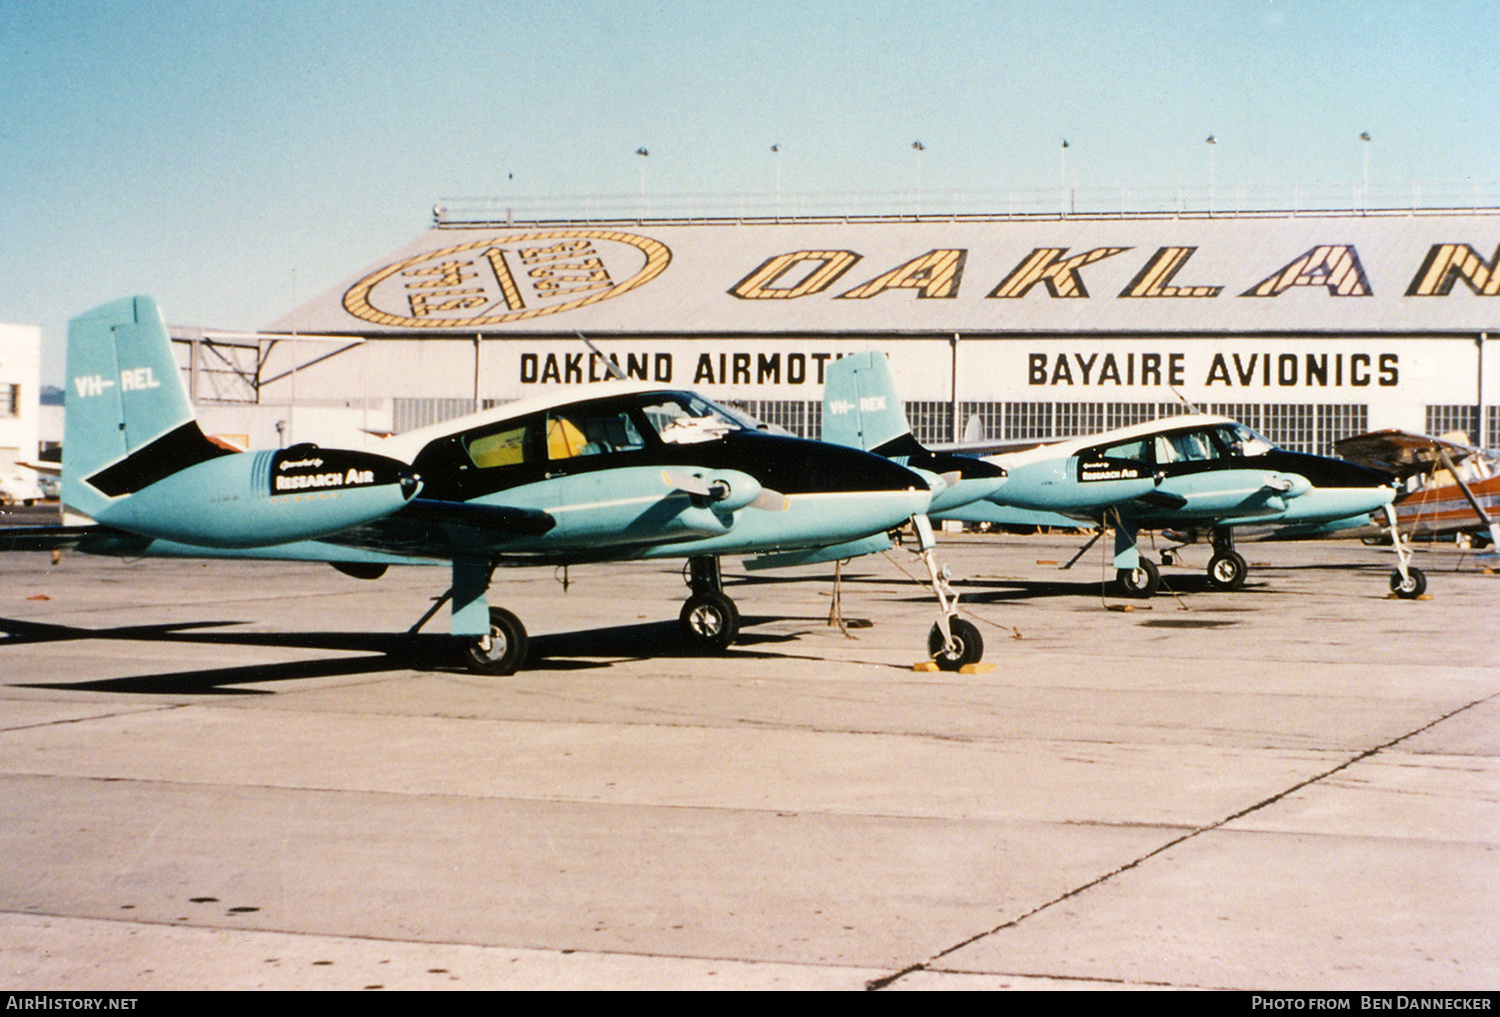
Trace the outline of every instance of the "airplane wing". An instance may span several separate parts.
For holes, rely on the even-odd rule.
[[[556,526],[556,518],[544,510],[466,502],[443,501],[415,498],[398,515],[430,522],[449,523],[473,527],[477,529],[536,536],[547,533]]]
[[[1455,464],[1479,452],[1474,447],[1441,438],[1393,429],[1387,429],[1340,439],[1334,443],[1335,452],[1342,458],[1402,479],[1418,473],[1429,473],[1440,461],[1444,451]]]
[[[1003,439],[964,441],[955,443],[935,443],[924,446],[928,451],[980,458],[990,456],[1027,451],[1047,445],[1056,444],[1069,439],[1063,438],[1050,438],[1046,439]]]
[[[0,528],[0,552],[15,552],[69,550],[76,548],[87,539],[103,535],[108,535],[125,538],[134,536],[123,531],[94,524],[82,525],[47,525]]]

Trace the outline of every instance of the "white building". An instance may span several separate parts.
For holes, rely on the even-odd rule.
[[[0,323],[0,500],[13,501],[38,498],[38,474],[16,464],[38,460],[40,447],[40,385],[41,331],[40,326]]]
[[[1388,426],[1427,432],[1458,430],[1500,445],[1500,358],[1484,346],[1500,325],[1500,209],[1327,214],[1053,216],[490,224],[444,222],[268,327],[295,337],[272,341],[204,334],[192,344],[196,399],[232,426],[212,425],[260,443],[312,439],[354,442],[363,431],[402,430],[554,386],[603,380],[608,372],[581,335],[632,376],[697,389],[799,433],[818,436],[823,369],[840,354],[876,347],[888,353],[919,438],[946,441],[964,434],[1001,438],[1087,433],[1196,406],[1238,417],[1289,448],[1325,452],[1337,437]]]

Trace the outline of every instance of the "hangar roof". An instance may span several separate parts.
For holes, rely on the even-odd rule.
[[[686,335],[1183,334],[1446,334],[1500,330],[1500,208],[1466,211],[1204,217],[1148,216],[743,221],[735,220],[437,226],[269,326],[270,331],[468,339],[476,335]]]

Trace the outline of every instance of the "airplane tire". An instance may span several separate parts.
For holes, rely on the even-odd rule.
[[[477,673],[496,676],[507,676],[513,674],[524,663],[528,648],[528,637],[522,622],[511,612],[498,608],[490,608],[491,633],[488,637],[465,640],[463,646],[463,660],[468,669]]]
[[[1236,590],[1244,584],[1248,570],[1248,566],[1244,558],[1232,550],[1216,554],[1210,561],[1207,570],[1207,574],[1210,585],[1216,589],[1227,591]]]
[[[1425,574],[1417,567],[1409,566],[1407,570],[1408,575],[1404,579],[1399,569],[1392,570],[1390,581],[1390,589],[1399,599],[1417,599],[1426,591],[1426,581]]]
[[[945,650],[945,640],[940,627],[935,624],[930,632],[928,644],[929,655],[943,671],[957,671],[965,665],[979,663],[983,654],[983,641],[979,630],[971,623],[962,619],[950,618],[949,626],[954,645],[951,652]]]
[[[731,599],[718,591],[709,590],[693,594],[685,603],[679,617],[680,629],[685,640],[693,649],[704,652],[721,652],[729,647],[738,635],[740,620],[737,609]]]
[[[1140,599],[1147,599],[1154,595],[1160,584],[1160,574],[1156,565],[1143,556],[1137,569],[1117,569],[1117,583],[1124,596]]]

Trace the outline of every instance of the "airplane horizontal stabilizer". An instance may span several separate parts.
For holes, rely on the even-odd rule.
[[[814,564],[853,558],[890,549],[891,545],[888,535],[883,533],[873,536],[832,546],[799,551],[762,555],[743,562],[747,570],[758,570]]]
[[[44,525],[0,529],[0,552],[28,552],[66,550],[74,548],[85,538],[98,535],[102,531],[111,529],[94,525],[67,526],[63,525]],[[116,533],[124,532],[110,530]]]

